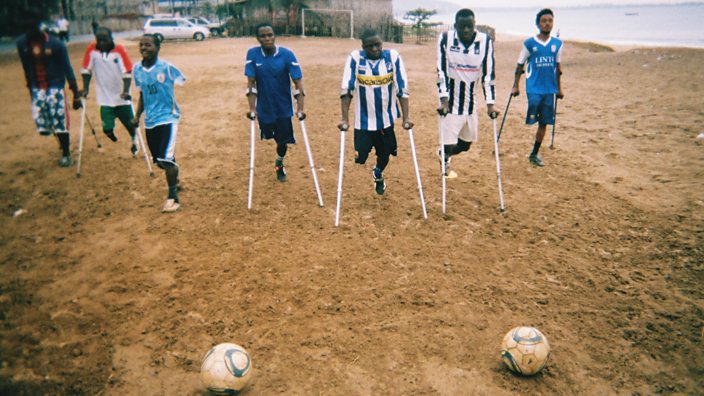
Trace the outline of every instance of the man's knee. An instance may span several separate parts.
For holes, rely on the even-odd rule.
[[[177,163],[174,160],[157,159],[156,164],[158,167],[164,170],[170,170],[178,167]]]
[[[456,147],[455,151],[458,153],[469,151],[469,150],[471,146],[471,142],[467,142],[460,139],[459,139],[457,144]]]

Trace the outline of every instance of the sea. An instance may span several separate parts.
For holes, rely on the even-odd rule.
[[[553,8],[555,15],[555,22],[552,34],[564,39],[595,42],[618,45],[664,46],[704,48],[704,2],[672,5],[597,6]],[[504,9],[474,9],[477,24],[493,26],[497,32],[522,36],[530,36],[536,34],[535,18],[538,8]],[[430,21],[453,24],[455,15],[447,14],[434,15]]]

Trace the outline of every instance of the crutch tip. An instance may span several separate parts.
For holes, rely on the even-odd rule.
[[[81,174],[80,176],[80,173],[76,173],[76,177],[79,178],[80,178]]]
[[[150,177],[154,177],[155,176],[154,172],[151,172],[149,173]]]
[[[549,149],[554,150],[555,149],[553,145],[551,145],[550,144]]]

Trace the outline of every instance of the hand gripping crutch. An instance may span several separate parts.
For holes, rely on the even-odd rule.
[[[318,181],[313,159],[312,153],[309,142],[306,129],[304,120],[300,118],[300,114],[299,119],[301,127],[302,134],[304,139],[305,146],[312,174],[316,192],[320,208],[324,206],[321,192]]]
[[[558,99],[556,95],[555,94],[554,107],[554,113],[552,130],[551,137],[551,142],[549,147],[550,149],[554,149],[553,142],[554,142],[556,123],[557,107]]]
[[[85,124],[86,114],[85,100],[81,99],[82,110],[81,111],[81,116],[79,132],[79,138],[78,157],[77,162],[76,177],[80,177],[80,172],[82,155],[83,137],[84,128]]]
[[[249,180],[248,199],[248,209],[251,209],[252,205],[253,185],[254,173],[255,151],[255,121],[250,119],[250,148],[251,146],[250,155]]]
[[[504,198],[501,179],[500,163],[498,142],[496,128],[496,119],[492,118],[493,129],[494,143],[494,149],[497,169],[497,173],[498,187],[500,202],[500,209],[502,212],[505,210],[504,203]]]
[[[439,137],[441,156],[440,163],[441,161],[441,167],[442,189],[442,213],[445,214],[446,212],[446,176],[447,171],[446,169],[445,152],[445,148],[443,140],[442,120],[442,116],[438,116],[438,125]]]
[[[341,128],[340,133],[340,158],[338,175],[337,192],[336,214],[335,217],[335,227],[339,227],[339,222],[341,206],[342,196],[342,187],[344,164],[344,159],[345,137],[345,130]]]
[[[418,165],[412,129],[408,130],[411,149],[412,157],[414,165],[415,173],[417,181],[420,199],[423,213],[423,217],[427,220],[427,214],[426,205],[423,192],[421,179]]]
[[[501,136],[505,120],[508,113],[512,97],[514,96],[510,94],[509,95],[508,103],[507,103],[499,130],[497,138],[497,142],[499,141]]]

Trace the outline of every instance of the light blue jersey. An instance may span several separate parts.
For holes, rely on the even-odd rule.
[[[550,37],[547,42],[540,41],[537,36],[526,39],[518,60],[518,64],[522,65],[528,62],[526,73],[526,92],[529,94],[554,94],[558,92],[557,73],[557,65],[561,60],[563,42],[559,39],[554,37]]]
[[[174,94],[174,84],[183,85],[186,79],[179,69],[168,62],[163,60],[157,59],[156,63],[150,68],[145,68],[140,61],[133,68],[134,79],[136,88],[140,90],[142,94],[142,98],[145,111],[145,127],[150,129],[162,124],[176,123],[180,117],[180,112]]]

